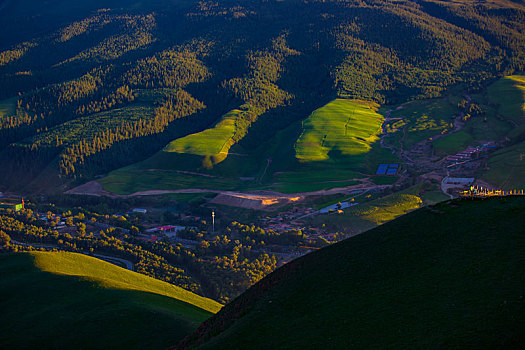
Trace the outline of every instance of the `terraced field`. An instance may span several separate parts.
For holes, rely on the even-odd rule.
[[[384,119],[377,111],[378,105],[373,103],[355,100],[337,99],[313,112],[303,123],[303,132],[295,144],[296,158],[302,162],[321,161],[330,159],[332,157],[339,157],[362,154],[368,152],[371,148],[373,143],[379,140],[378,136],[381,132],[381,126]]]

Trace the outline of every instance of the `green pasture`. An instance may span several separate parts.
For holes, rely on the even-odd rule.
[[[361,182],[355,181],[331,181],[329,182],[307,183],[278,183],[271,185],[268,189],[279,192],[284,193],[293,193],[312,192],[322,190],[326,190],[336,188],[356,185]]]
[[[207,177],[196,175],[181,173],[177,171],[167,171],[135,169],[133,165],[112,172],[107,176],[97,181],[108,191],[119,194],[129,194],[140,191],[153,190],[174,190],[190,188],[196,188],[216,190],[236,190],[244,188],[244,182],[238,179],[232,178]]]
[[[375,133],[380,131],[381,116],[374,112],[375,105],[353,100],[334,100],[327,110],[321,113],[326,119],[342,110],[348,110],[353,106],[356,112],[364,121],[351,120],[347,130],[356,130],[353,135],[362,135],[367,130],[370,143],[365,148],[361,140],[354,142],[358,136],[350,136],[354,146],[359,144],[363,153],[342,155],[339,151],[330,151],[330,158],[320,161],[301,162],[297,157],[297,141],[303,131],[300,122],[294,123],[284,129],[277,131],[274,136],[255,149],[247,150],[242,147],[242,143],[231,145],[231,138],[235,131],[236,110],[229,112],[213,128],[172,141],[164,150],[141,162],[113,171],[99,181],[107,191],[122,194],[128,194],[139,191],[158,189],[171,190],[189,188],[196,188],[224,190],[243,190],[264,189],[288,193],[307,192],[351,185],[353,180],[365,177],[374,173],[379,163],[400,161],[389,150],[381,148]],[[240,179],[241,177],[254,179],[246,181]],[[264,174],[269,159],[270,163]],[[202,174],[191,174],[187,172]]]
[[[398,180],[398,176],[397,176],[378,175],[370,178],[370,181],[378,185],[390,185],[396,183]]]
[[[514,126],[503,118],[498,117],[496,110],[494,106],[484,105],[480,105],[484,111],[483,116],[472,117],[467,121],[462,130],[468,133],[477,141],[497,141],[508,135],[514,128]]]
[[[0,118],[12,116],[16,113],[16,105],[17,99],[18,98],[15,97],[11,98],[0,101]]]
[[[318,225],[325,224],[327,228],[334,230],[340,230],[355,233],[360,233],[394,219],[424,205],[424,196],[426,192],[435,192],[434,186],[427,184],[419,184],[401,191],[368,201],[365,197],[356,198],[355,201],[359,203],[358,205],[345,209],[343,214],[318,216],[312,221]],[[427,202],[436,202],[437,196],[432,195],[427,199],[434,199]]]
[[[474,140],[471,135],[466,132],[462,130],[457,132],[447,135],[438,139],[433,142],[433,147],[436,154],[441,155],[447,155],[454,154],[464,149],[473,144]]]
[[[232,139],[236,132],[236,123],[238,116],[238,114],[242,112],[238,110],[232,110],[226,114],[212,127],[201,132],[189,135],[175,140],[171,142],[164,148],[164,152],[168,152],[185,153],[203,156],[225,155],[220,158],[226,158],[226,157],[230,148],[233,143]]]
[[[457,107],[452,105],[448,99],[435,99],[433,100],[425,100],[406,103],[399,106],[391,112],[389,117],[395,120],[388,121],[386,129],[389,134],[389,144],[398,149],[402,141],[404,149],[409,149],[419,142],[427,140],[436,135],[451,129],[450,125],[457,113]]]
[[[525,142],[521,142],[521,143],[499,150],[490,156],[488,160],[488,170],[482,170],[481,178],[491,184],[499,188],[506,190],[521,189],[525,189]]]
[[[293,172],[285,172],[274,174],[273,178],[275,182],[318,182],[327,181],[327,172],[313,167],[306,166],[301,169],[297,171]],[[361,178],[364,176],[362,174],[355,172],[351,170],[341,169],[330,170],[329,176],[329,180],[334,181],[342,181],[349,180],[355,178]]]
[[[64,349],[81,348],[87,349],[106,348],[140,348],[159,349],[169,347],[197,328],[199,324],[221,308],[220,304],[158,280],[126,270],[94,258],[79,254],[60,252],[37,252],[29,254],[25,253],[0,255],[0,300],[2,328],[0,332],[0,348],[60,348]]]
[[[513,75],[502,78],[487,88],[488,97],[491,101],[498,104],[498,113],[505,118],[513,121],[516,123],[521,124],[525,123],[525,75]]]
[[[378,141],[383,118],[377,111],[378,106],[372,103],[355,100],[337,99],[314,111],[303,123],[303,132],[297,141],[295,148],[296,158],[303,162],[328,160],[333,157],[340,157],[365,153],[369,151],[372,143]]]

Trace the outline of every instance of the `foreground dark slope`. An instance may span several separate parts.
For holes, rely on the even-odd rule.
[[[274,272],[246,292],[201,326],[196,333],[180,344],[180,348],[202,346],[198,348],[264,349],[379,348],[518,348],[525,343],[525,200],[521,198],[503,198],[482,201],[459,201],[445,203],[419,210],[368,232],[299,259]]]
[[[0,349],[23,349],[30,348],[47,349],[162,349],[179,340],[191,332],[203,321],[213,314],[204,308],[213,309],[218,304],[211,301],[160,281],[128,271],[105,262],[84,255],[71,253],[39,253],[28,254],[6,254],[0,256]]]

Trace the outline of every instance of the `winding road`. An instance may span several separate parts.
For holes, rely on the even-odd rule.
[[[118,262],[126,266],[126,270],[127,269],[131,271],[134,271],[134,266],[131,261],[115,257],[98,254],[90,254],[83,252],[79,252],[79,253],[97,258],[113,264],[118,266],[120,265],[114,262]],[[53,245],[42,244],[34,243],[27,243],[21,242],[11,239],[11,242],[21,246],[38,248],[51,249],[55,249],[65,251],[65,250],[57,246]]]

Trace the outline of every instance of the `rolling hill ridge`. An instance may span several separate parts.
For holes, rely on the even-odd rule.
[[[1,267],[0,288],[3,328],[0,332],[2,347],[11,348],[73,348],[145,348],[163,348],[192,331],[201,322],[219,310],[222,305],[167,283],[129,271],[97,259],[82,254],[59,252],[34,252],[32,253],[4,254],[0,256]]]

